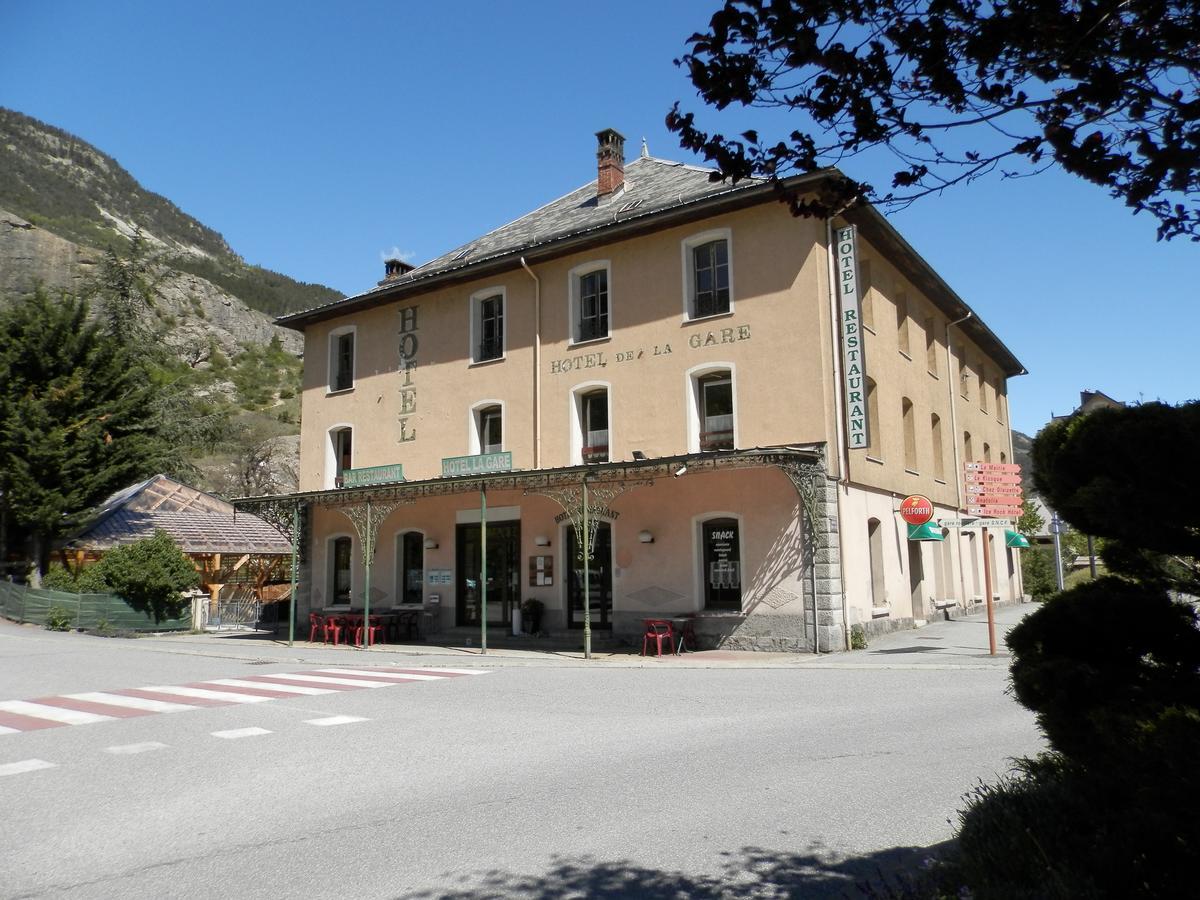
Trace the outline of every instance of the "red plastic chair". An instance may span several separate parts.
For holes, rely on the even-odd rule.
[[[672,623],[668,620],[645,620],[642,655],[645,656],[648,642],[652,640],[656,642],[656,655],[661,658],[664,640],[666,643],[669,651],[678,655],[674,639],[674,633]]]
[[[315,642],[318,632],[324,634],[325,624],[325,616],[315,612],[310,612],[310,629],[309,642]]]
[[[325,617],[324,624],[323,643],[328,643],[332,634],[332,641],[335,646],[339,643],[345,623],[341,617],[333,616]]]
[[[368,622],[364,624],[361,616],[355,628],[354,642],[357,647],[362,645],[364,629],[366,633],[367,645],[370,646],[382,640],[386,641],[386,624],[381,617],[371,616]]]

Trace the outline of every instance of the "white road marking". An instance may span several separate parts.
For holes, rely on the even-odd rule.
[[[225,739],[235,739],[270,734],[269,730],[257,727],[248,727],[239,729],[211,732],[212,736]]]
[[[42,705],[30,702],[17,700],[0,702],[0,711],[5,711],[71,725],[88,724],[109,721],[113,721],[115,717]]]
[[[250,703],[265,702],[274,698],[263,696],[253,696],[244,694],[180,686],[155,686],[141,689],[148,691],[171,694],[188,697],[226,701],[236,703]]]
[[[236,679],[215,679],[206,683],[217,685],[258,689],[268,691],[275,691],[300,695],[322,695],[339,693],[335,690],[296,685],[288,685],[271,682],[259,682]]]
[[[369,721],[365,718],[345,715],[309,720],[305,720],[306,724],[323,727],[354,723],[354,722]]]
[[[0,765],[0,777],[56,767],[56,764],[38,759],[30,759],[19,762]]]
[[[364,670],[342,669],[321,669],[317,671],[329,673],[342,674],[367,678],[399,680],[415,680],[419,681],[430,680],[443,680],[442,676],[419,674],[410,674],[386,672],[373,672]]]
[[[136,744],[112,746],[105,749],[105,752],[117,755],[131,755],[161,749],[165,749],[168,745],[158,742],[145,742]]]
[[[474,669],[465,669],[420,667],[420,671],[424,672],[453,674],[464,675],[477,675],[490,673],[490,670]]]
[[[389,685],[385,682],[373,681],[312,675],[292,674],[279,673],[270,675],[271,678],[276,678],[316,683],[335,684],[377,688]]]
[[[197,706],[179,703],[174,703],[138,697],[132,697],[102,692],[90,692],[67,695],[63,695],[68,698],[154,712],[173,712],[197,709]]]
[[[15,729],[4,726],[0,726],[0,735],[12,733],[20,733],[20,729]]]

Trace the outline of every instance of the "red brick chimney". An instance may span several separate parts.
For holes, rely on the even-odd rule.
[[[606,129],[596,133],[598,144],[597,154],[598,168],[597,197],[604,197],[614,193],[622,187],[624,178],[624,136],[612,129]]]

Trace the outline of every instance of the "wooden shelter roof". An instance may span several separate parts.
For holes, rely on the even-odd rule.
[[[292,549],[290,541],[264,520],[247,512],[237,512],[229,502],[160,474],[112,495],[102,504],[93,520],[65,544],[65,548],[100,552],[150,537],[158,530],[166,531],[187,555],[217,554],[290,555]]]

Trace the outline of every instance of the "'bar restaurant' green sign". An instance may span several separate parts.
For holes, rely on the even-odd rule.
[[[400,482],[405,481],[402,464],[393,464],[344,470],[342,477],[342,487],[353,487]]]
[[[477,455],[443,458],[442,463],[442,477],[448,477],[471,475],[476,475],[512,471],[512,453],[506,451]]]

